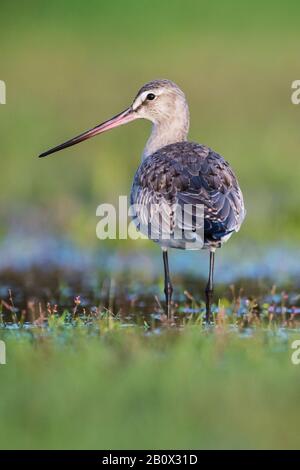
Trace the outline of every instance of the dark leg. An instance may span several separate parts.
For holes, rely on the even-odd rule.
[[[209,324],[211,320],[211,309],[213,293],[213,284],[214,266],[215,252],[214,250],[210,252],[209,275],[208,281],[205,292],[206,296],[206,322]]]
[[[168,252],[165,250],[163,250],[164,274],[165,280],[164,289],[166,300],[166,314],[169,318],[171,315],[171,301],[173,290],[172,284],[171,283],[169,269],[168,256]]]

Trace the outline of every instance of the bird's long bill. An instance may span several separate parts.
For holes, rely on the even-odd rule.
[[[107,131],[136,119],[136,115],[130,106],[124,111],[110,119],[83,133],[43,153],[39,155],[40,158],[54,153],[79,143],[106,131]]]

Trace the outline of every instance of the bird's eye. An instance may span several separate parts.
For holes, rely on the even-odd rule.
[[[153,93],[149,93],[147,96],[147,100],[154,100],[155,99],[155,95]]]

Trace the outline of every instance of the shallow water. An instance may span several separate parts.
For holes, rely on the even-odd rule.
[[[80,249],[68,241],[49,237],[38,238],[13,235],[0,244],[0,291],[2,325],[27,325],[46,322],[49,315],[60,315],[67,311],[66,322],[80,316],[85,322],[109,312],[124,324],[137,324],[153,330],[168,322],[163,313],[164,303],[161,253],[159,249],[152,251],[129,252]],[[300,315],[300,252],[286,246],[263,248],[250,244],[225,247],[217,252],[215,276],[215,304],[213,309],[219,319],[225,315],[233,318],[233,322],[243,322],[245,328],[251,323],[276,321],[285,327],[295,327]],[[170,264],[174,287],[173,325],[181,326],[192,319],[202,320],[205,311],[204,294],[208,265],[208,255],[207,251],[197,252],[171,251]]]
[[[149,242],[149,250],[144,250],[145,245],[140,245],[138,240],[136,244],[136,250],[124,251],[119,248],[112,250],[105,241],[99,242],[99,249],[80,248],[68,240],[49,236],[36,236],[14,232],[1,241],[0,248],[0,270],[9,269],[20,271],[36,266],[46,269],[50,267],[57,267],[61,269],[76,270],[86,273],[97,270],[104,271],[111,275],[126,272],[136,273],[153,278],[162,272],[162,263],[160,249]],[[234,282],[238,279],[255,279],[259,278],[272,279],[275,283],[291,281],[300,288],[300,248],[286,244],[270,246],[263,246],[250,242],[227,243],[221,250],[217,250],[215,272],[217,281],[224,283]],[[206,277],[208,266],[208,257],[206,249],[199,252],[192,251],[170,250],[170,261],[172,272],[177,274],[201,277]]]

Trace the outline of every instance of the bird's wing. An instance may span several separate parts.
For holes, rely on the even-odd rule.
[[[131,201],[145,208],[145,212],[138,217],[147,223],[147,218],[153,204],[160,208],[161,217],[169,221],[174,214],[174,209],[176,205],[190,212],[189,222],[185,222],[184,229],[196,231],[198,227],[194,208],[202,205],[204,210],[204,232],[207,239],[217,240],[229,233],[239,229],[245,214],[243,199],[237,180],[228,163],[219,155],[206,146],[190,142],[182,142],[166,146],[145,159],[137,171],[133,184]]]

